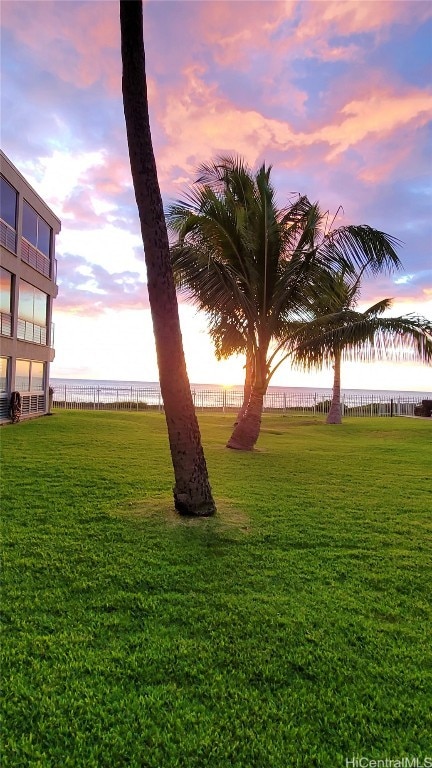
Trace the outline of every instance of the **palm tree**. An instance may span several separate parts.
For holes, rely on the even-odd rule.
[[[367,272],[401,266],[395,250],[397,240],[365,225],[336,227],[317,203],[312,204],[306,196],[297,197],[281,210],[277,206],[275,190],[271,181],[271,168],[263,165],[255,173],[240,159],[222,156],[212,164],[201,166],[196,182],[188,191],[185,198],[171,205],[167,213],[168,224],[178,238],[171,250],[171,259],[178,284],[187,290],[195,304],[208,315],[211,332],[222,333],[222,348],[246,351],[253,362],[254,379],[247,407],[228,442],[228,447],[241,450],[252,450],[259,435],[264,395],[275,370],[288,355],[286,344],[291,332],[291,322],[307,314],[311,300],[310,292],[325,270],[331,271],[344,265],[348,269],[367,267]]]
[[[182,343],[175,286],[170,261],[169,244],[153,149],[149,122],[143,36],[142,0],[120,0],[121,49],[123,69],[122,90],[131,168],[143,239],[148,282],[148,290],[156,344],[160,380],[175,478],[174,495],[175,507],[181,515],[211,516],[216,510],[212,495],[186,368]]]
[[[291,340],[292,353],[295,364],[304,369],[320,368],[326,365],[333,365],[334,374],[331,406],[326,420],[328,424],[340,424],[342,420],[341,397],[341,364],[344,359],[359,361],[408,359],[426,363],[432,361],[432,323],[425,318],[411,314],[397,317],[384,317],[383,313],[391,307],[392,299],[383,299],[362,312],[355,310],[359,300],[362,271],[356,275],[342,270],[337,276],[323,275],[320,294],[316,296],[314,308],[315,320],[299,325]]]

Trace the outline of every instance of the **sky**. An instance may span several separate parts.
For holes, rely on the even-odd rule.
[[[293,193],[305,194],[333,214],[340,208],[340,224],[368,224],[401,239],[402,271],[365,281],[360,309],[386,296],[394,299],[392,314],[417,313],[432,319],[431,202],[432,168],[431,116],[432,112],[432,3],[421,0],[317,0],[258,1],[238,0],[160,0],[144,3],[144,29],[151,127],[161,190],[165,206],[181,197],[199,165],[223,154],[241,155],[254,169],[263,162],[270,164],[281,207]],[[158,381],[158,375],[146,283],[144,257],[130,170],[122,105],[119,6],[110,0],[1,0],[1,148],[62,221],[62,230],[56,242],[59,292],[54,308],[56,358],[50,369],[52,377]],[[243,359],[216,362],[203,317],[180,296],[180,318],[189,377],[192,383],[240,384],[243,380]],[[415,364],[344,364],[343,387],[432,391],[432,369]],[[281,386],[331,386],[332,370],[303,374],[283,364],[271,383]]]

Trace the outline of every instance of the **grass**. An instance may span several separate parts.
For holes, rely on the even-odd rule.
[[[431,754],[430,563],[430,422],[410,419],[349,419],[340,427],[325,426],[319,418],[265,416],[258,451],[248,455],[225,450],[233,415],[199,414],[218,515],[210,520],[185,520],[174,515],[171,499],[172,476],[163,417],[159,413],[66,412],[2,429],[3,587],[3,767],[79,768],[237,768],[344,767],[347,758],[390,759]]]

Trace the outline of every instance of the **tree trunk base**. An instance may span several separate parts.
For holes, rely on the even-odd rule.
[[[263,390],[252,390],[252,392],[246,411],[234,430],[226,446],[231,449],[245,451],[252,451],[258,439],[260,431],[264,392]]]
[[[230,449],[249,452],[253,450],[253,446],[249,447],[245,447],[243,444],[239,443],[234,440],[230,439],[226,445],[226,447]]]
[[[212,517],[216,512],[216,507],[212,499],[200,502],[201,503],[195,503],[185,494],[176,494],[174,491],[174,500],[175,508],[181,516],[190,517]]]
[[[336,425],[340,425],[342,423],[342,419],[340,415],[329,415],[326,420],[326,424]]]

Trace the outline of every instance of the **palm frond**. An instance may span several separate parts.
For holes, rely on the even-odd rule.
[[[298,364],[315,365],[330,359],[336,350],[343,349],[345,354],[360,355],[384,354],[395,335],[408,350],[414,343],[416,330],[405,327],[405,331],[392,329],[383,315],[392,302],[385,298],[362,313],[356,312],[362,275],[399,268],[398,239],[366,225],[334,227],[336,218],[303,195],[292,196],[284,208],[278,208],[270,167],[263,164],[255,173],[239,156],[219,156],[212,162],[199,167],[194,184],[186,190],[183,198],[170,205],[167,212],[167,223],[176,240],[171,250],[173,269],[177,285],[198,308],[206,313],[217,354],[224,355],[242,349],[259,350],[260,360],[273,361],[275,353],[294,346]],[[429,342],[419,336],[417,353],[424,356],[428,354]],[[273,338],[276,351],[267,356],[269,345]]]
[[[408,360],[414,362],[430,363],[432,359],[432,324],[425,318],[410,315],[386,318],[365,313],[345,312],[329,316],[323,317],[298,329],[293,335],[291,341],[294,345],[292,355],[294,364],[301,368],[321,367],[332,363],[336,352],[341,353],[344,360],[355,361],[399,361]]]
[[[402,265],[395,249],[401,246],[401,241],[392,236],[366,225],[349,225],[333,230],[326,234],[319,247],[322,256],[330,263],[335,262],[339,265],[344,265],[348,268],[365,269],[367,273],[375,274],[379,272],[400,269]]]

